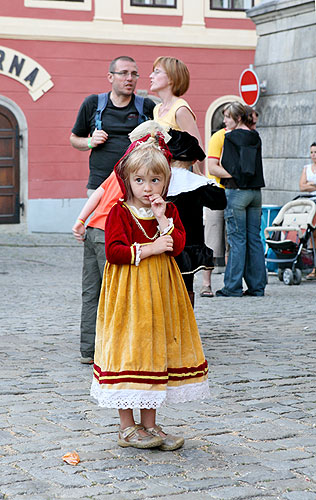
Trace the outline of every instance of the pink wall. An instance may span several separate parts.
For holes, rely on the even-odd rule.
[[[92,20],[94,13],[94,8],[90,11],[84,11],[57,9],[42,8],[24,7],[24,0],[2,0],[0,8],[0,16],[19,17],[23,18],[48,19],[57,19],[83,21],[87,21]],[[94,0],[93,0],[91,5],[94,5]]]
[[[154,59],[161,55],[170,55],[181,59],[188,65],[191,76],[191,85],[186,97],[196,114],[202,137],[204,136],[204,122],[206,110],[215,99],[226,94],[238,94],[238,82],[241,71],[254,61],[254,51],[238,50],[206,49],[92,44],[65,42],[1,40],[2,46],[18,50],[40,63],[51,76],[54,87],[34,103],[25,87],[20,83],[0,74],[0,94],[13,100],[22,110],[26,117],[29,133],[29,198],[79,198],[85,196],[85,187],[88,176],[88,152],[78,152],[70,146],[69,138],[80,104],[87,95],[111,90],[106,78],[109,62],[118,55],[129,55],[137,60],[140,76],[137,89],[149,89],[149,77]]]

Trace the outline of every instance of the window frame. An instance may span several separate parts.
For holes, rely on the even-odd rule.
[[[210,0],[205,0],[204,3],[204,12],[205,18],[211,19],[209,18],[217,19],[215,18],[236,19],[247,19],[246,12],[243,10],[239,10],[217,9],[210,9]],[[258,5],[260,1],[261,0],[254,0],[254,6]]]
[[[154,15],[177,16],[183,16],[183,0],[176,0],[176,8],[168,6],[153,6],[149,5],[145,6],[131,6],[131,0],[123,0],[123,14],[133,14],[140,15],[138,14],[148,15]],[[151,9],[146,8],[151,6]]]
[[[175,5],[156,5],[155,3],[153,4],[140,4],[142,3],[136,4],[132,2],[137,2],[137,0],[130,0],[130,6],[133,7],[137,7],[144,8],[142,7],[151,8],[162,8],[173,9],[177,9],[177,0],[173,0]],[[151,0],[154,2],[158,1],[160,0]]]
[[[212,11],[216,11],[235,12],[244,12],[249,9],[247,8],[248,9],[233,8],[235,7],[230,8],[222,7],[215,6],[217,7],[212,7],[213,0],[209,0],[209,10]],[[248,8],[252,8],[255,6],[256,2],[256,0],[252,0],[250,1],[254,4]],[[230,0],[232,4],[233,5],[236,0]]]
[[[91,11],[92,7],[92,0],[75,1],[65,0],[24,0],[24,6],[34,8],[44,8],[65,10],[84,11]]]

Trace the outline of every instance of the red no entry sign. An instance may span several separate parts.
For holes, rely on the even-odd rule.
[[[239,84],[239,92],[241,97],[247,105],[251,106],[255,105],[259,97],[260,91],[260,87],[259,80],[255,72],[251,69],[247,69],[242,72],[240,77]]]

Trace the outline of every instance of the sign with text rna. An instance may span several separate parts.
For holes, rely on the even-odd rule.
[[[45,93],[53,87],[53,83],[50,75],[43,67],[30,57],[22,53],[7,47],[0,46],[0,74],[15,79],[27,88],[31,97],[35,101],[41,97]]]

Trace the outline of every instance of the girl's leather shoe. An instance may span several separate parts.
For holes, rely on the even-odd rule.
[[[133,447],[143,449],[151,448],[160,446],[163,442],[163,438],[159,436],[155,436],[150,433],[142,426],[136,424],[136,425],[128,427],[122,430],[119,430],[118,445],[122,447]],[[147,433],[146,437],[139,432],[141,429]]]
[[[146,428],[145,430],[150,433],[154,436],[161,437],[163,441],[161,445],[160,444],[159,449],[166,451],[172,451],[177,449],[183,446],[184,442],[184,437],[174,436],[170,434],[165,434],[163,430],[162,430],[160,426],[157,425],[151,428]],[[160,436],[161,431],[165,436]]]

